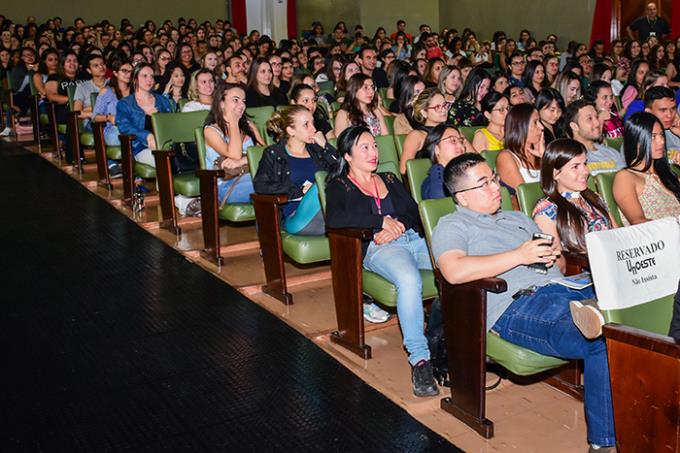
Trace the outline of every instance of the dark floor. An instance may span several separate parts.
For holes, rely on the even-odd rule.
[[[0,235],[5,238],[0,255],[1,306],[0,336],[4,359],[0,380],[0,451],[97,451],[222,451],[227,452],[256,451],[460,451],[382,396],[301,335],[210,274],[193,265],[38,156],[0,144]]]

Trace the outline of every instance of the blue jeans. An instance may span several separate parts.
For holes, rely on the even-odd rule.
[[[377,273],[397,287],[397,311],[406,349],[409,355],[409,361],[411,365],[415,365],[422,360],[430,360],[430,355],[427,340],[424,334],[424,316],[422,300],[422,282],[419,269],[432,270],[432,265],[425,240],[413,230],[409,229],[397,239],[387,244],[377,245],[373,241],[370,243],[363,261],[363,265],[367,270]]]
[[[249,173],[245,173],[238,180],[234,178],[228,181],[218,180],[218,201],[220,205],[233,185],[234,187],[229,196],[227,203],[250,203],[250,196],[254,191],[251,175]]]
[[[541,354],[568,359],[584,359],[584,399],[587,424],[588,442],[602,446],[615,446],[615,434],[607,352],[604,338],[589,340],[584,337],[573,323],[569,308],[569,301],[595,298],[592,287],[581,290],[573,290],[557,284],[552,284],[538,289],[533,295],[520,297],[511,304],[501,316],[492,329],[507,341],[527,348]]]

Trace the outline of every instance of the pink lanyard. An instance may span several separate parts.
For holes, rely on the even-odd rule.
[[[373,175],[372,179],[374,184],[375,191],[375,195],[372,194],[370,190],[367,190],[357,181],[348,173],[347,175],[350,180],[358,187],[363,191],[370,193],[374,201],[378,211],[379,215],[382,215],[381,206],[381,200],[379,196],[379,192],[377,184]]]

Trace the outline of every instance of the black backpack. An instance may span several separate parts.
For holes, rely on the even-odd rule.
[[[431,304],[429,318],[425,334],[427,339],[430,352],[430,361],[433,368],[434,377],[440,386],[450,386],[448,364],[448,355],[445,340],[440,298],[436,298]]]

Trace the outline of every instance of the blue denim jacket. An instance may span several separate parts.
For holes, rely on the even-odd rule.
[[[132,151],[135,156],[137,154],[147,147],[147,136],[153,132],[144,129],[145,123],[145,113],[138,104],[133,93],[119,101],[116,107],[116,126],[118,127],[120,134],[125,135],[134,134],[136,137],[132,145]],[[158,112],[163,113],[167,113],[173,111],[168,99],[157,93],[152,92],[155,99],[155,107]]]

